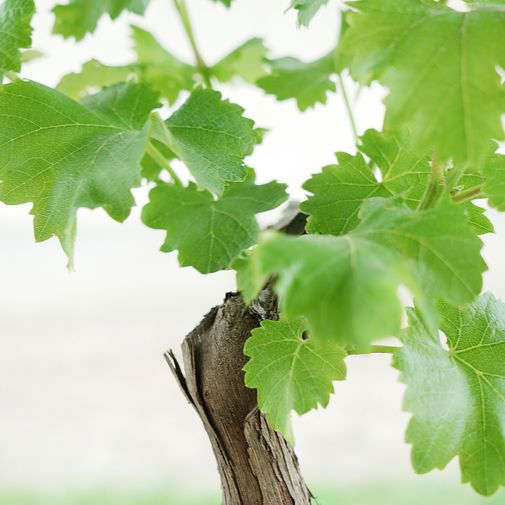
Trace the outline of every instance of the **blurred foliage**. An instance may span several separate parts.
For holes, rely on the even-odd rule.
[[[481,497],[474,493],[469,486],[449,485],[444,482],[437,482],[438,479],[418,477],[415,483],[408,479],[409,483],[389,482],[362,486],[357,484],[336,490],[336,485],[310,486],[316,497],[313,505],[424,505],[432,503],[436,505],[503,505],[505,501],[505,492],[499,492],[491,498]],[[111,490],[78,493],[74,492],[40,495],[18,492],[7,493],[0,490],[0,505],[220,505],[219,495],[194,491],[185,491],[167,486],[166,491],[155,491],[143,493],[137,492],[130,493]]]

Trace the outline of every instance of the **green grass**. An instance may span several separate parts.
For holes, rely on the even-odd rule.
[[[409,479],[403,483],[392,482],[351,486],[337,490],[331,486],[312,486],[312,491],[316,496],[315,505],[491,505],[503,505],[505,501],[505,490],[490,498],[480,497],[467,486],[461,486],[456,483],[448,484],[445,480],[440,482],[436,479],[425,479],[421,477],[414,481]],[[92,492],[70,492],[47,495],[14,492],[8,493],[0,491],[0,505],[220,505],[219,495],[210,493],[204,494],[193,491],[184,492],[168,487],[164,492],[130,493],[111,490],[99,490]]]

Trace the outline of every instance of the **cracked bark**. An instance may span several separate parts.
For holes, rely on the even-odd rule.
[[[221,479],[223,505],[310,505],[311,496],[300,472],[297,458],[289,444],[276,432],[270,428],[264,416],[258,409],[255,391],[245,388],[242,369],[246,361],[243,351],[245,341],[264,318],[277,319],[277,301],[268,285],[254,304],[248,308],[238,293],[228,293],[222,305],[212,309],[185,339],[182,346],[184,374],[172,351],[166,354],[167,361],[188,401],[194,406],[203,423],[212,446]],[[289,233],[302,233],[304,221],[303,216],[298,215],[281,229]]]

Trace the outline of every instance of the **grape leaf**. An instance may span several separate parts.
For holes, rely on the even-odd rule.
[[[217,63],[210,69],[211,75],[215,76],[220,82],[229,82],[235,77],[241,77],[245,82],[254,83],[265,74],[265,65],[264,61],[267,51],[262,39],[254,38],[249,40],[231,52]]]
[[[505,211],[505,156],[503,155],[495,154],[489,158],[483,168],[483,174],[485,177],[485,181],[482,187],[483,192],[488,199],[489,205],[500,211]]]
[[[319,9],[323,6],[327,4],[328,0],[292,0],[291,7],[298,11],[298,23],[303,26],[308,26],[310,22]]]
[[[125,81],[133,74],[135,74],[136,68],[134,65],[117,66],[111,66],[105,65],[95,59],[85,63],[82,67],[80,72],[67,74],[61,79],[56,88],[59,91],[76,100],[80,99],[95,91],[105,87]]]
[[[472,304],[461,309],[445,304],[440,305],[442,320],[441,329],[447,338],[448,351],[441,346],[438,334],[427,330],[413,310],[409,313],[410,324],[401,337],[404,346],[396,355],[394,364],[401,372],[401,379],[407,386],[404,407],[414,415],[408,427],[406,440],[413,445],[412,460],[416,472],[424,473],[436,468],[442,469],[455,455],[459,457],[464,482],[470,482],[476,491],[484,495],[492,495],[505,481],[505,416],[505,379],[503,373],[505,366],[505,305],[490,294],[485,294]]]
[[[246,175],[247,171],[243,161],[245,157],[251,154],[255,145],[259,140],[258,134],[255,130],[253,121],[242,116],[243,108],[222,98],[219,92],[208,89],[198,89],[193,92],[185,103],[165,122],[170,138],[168,147],[185,163],[201,188],[209,190],[217,194],[222,194],[226,181],[241,181]]]
[[[160,106],[158,101],[159,95],[149,86],[144,84],[121,83],[102,90],[101,92],[82,99],[80,103],[100,117],[109,124],[128,130],[142,130],[144,127],[152,110]]]
[[[52,9],[55,16],[55,23],[53,29],[53,33],[61,35],[66,38],[73,37],[78,41],[83,39],[86,34],[94,32],[97,26],[99,20],[104,14],[108,14],[114,20],[125,10],[138,14],[143,14],[148,6],[150,0],[71,0],[65,5],[58,4]]]
[[[390,129],[405,127],[411,132],[413,143],[423,149],[434,149],[438,159],[444,161],[452,158],[458,163],[480,166],[488,154],[492,139],[504,139],[501,116],[505,111],[505,93],[496,68],[505,65],[505,56],[501,49],[505,44],[505,14],[502,8],[485,7],[459,13],[440,2],[427,2],[420,0],[358,0],[351,5],[357,10],[348,16],[349,27],[344,37],[341,49],[348,59],[351,75],[365,85],[376,79],[389,88],[390,93],[386,100],[385,128]]]
[[[279,235],[265,239],[250,256],[239,264],[239,287],[246,286],[248,298],[254,297],[253,288],[260,286],[269,276],[279,277],[275,289],[279,293],[282,315],[290,320],[305,316],[311,334],[319,338],[335,338],[338,342],[364,346],[375,339],[398,334],[402,312],[396,289],[403,283],[425,302],[441,297],[457,304],[469,302],[480,292],[485,264],[480,256],[481,242],[468,226],[464,209],[447,201],[435,209],[414,211],[399,199],[372,198],[365,203],[360,212],[361,224],[346,235],[335,237],[316,235],[295,238]]]
[[[91,208],[103,207],[111,217],[119,221],[126,219],[134,202],[130,189],[140,184],[140,166],[148,136],[148,128],[141,125],[157,102],[152,94],[147,93],[144,86],[125,84],[105,92],[109,98],[114,98],[115,115],[108,111],[106,101],[95,96],[94,103],[97,108],[94,112],[60,93],[33,82],[18,81],[0,88],[0,113],[3,119],[0,125],[0,200],[10,205],[32,202],[36,241],[43,241],[55,234],[72,262],[77,210],[82,207]],[[124,97],[129,103],[120,103]]]
[[[302,187],[313,194],[307,201],[302,203],[301,210],[309,215],[307,227],[307,232],[339,235],[344,234],[358,225],[358,212],[363,202],[372,197],[387,197],[401,194],[410,207],[415,208],[421,200],[428,182],[431,169],[429,157],[411,148],[405,136],[368,130],[361,138],[359,149],[371,159],[381,172],[381,181],[377,179],[371,166],[365,162],[363,156],[359,153],[354,156],[344,153],[337,153],[338,164],[325,167],[321,173],[313,175]]]
[[[137,55],[137,62],[140,66],[139,74],[141,79],[147,82],[172,104],[177,100],[181,91],[193,89],[195,71],[194,67],[183,62],[165,49],[160,44],[152,34],[136,26],[131,26],[134,48]]]
[[[144,207],[143,222],[153,228],[167,230],[167,236],[161,250],[167,252],[179,249],[179,262],[181,266],[192,266],[202,273],[214,272],[228,267],[231,261],[239,255],[241,251],[255,244],[259,233],[259,227],[255,218],[255,214],[267,211],[280,205],[286,198],[285,185],[274,182],[262,185],[256,185],[249,181],[242,183],[229,184],[222,196],[217,201],[209,191],[198,191],[195,185],[191,183],[186,187],[163,183],[158,184],[150,193],[150,203]]]
[[[314,233],[341,235],[356,227],[359,222],[358,213],[364,201],[372,197],[385,197],[401,195],[410,208],[417,208],[422,199],[428,183],[431,169],[429,156],[412,148],[405,134],[368,130],[361,138],[361,142],[357,148],[371,160],[368,164],[360,153],[353,156],[345,153],[337,153],[338,164],[324,167],[322,172],[314,175],[302,186],[312,194],[300,207],[301,211],[308,214],[307,232]],[[483,209],[470,202],[463,203],[471,223],[478,234],[494,232],[492,224],[485,215]],[[482,183],[481,175],[469,173],[462,177],[459,184],[460,191]],[[377,179],[373,166],[381,172]]]
[[[346,354],[344,350],[330,342],[323,342],[307,337],[304,324],[300,320],[291,322],[266,320],[261,323],[261,327],[255,329],[245,344],[244,353],[250,358],[244,368],[246,387],[257,389],[259,409],[265,413],[271,426],[278,431],[293,445],[294,441],[290,420],[290,414],[292,409],[301,415],[318,406],[326,407],[333,392],[333,380],[345,380],[346,370],[344,359]]]
[[[21,55],[20,48],[30,48],[32,41],[32,29],[30,24],[32,17],[35,12],[34,0],[4,0],[0,5],[0,80],[6,72],[11,71],[18,72],[21,68]]]
[[[291,57],[282,58],[270,61],[271,73],[257,80],[257,85],[266,92],[275,96],[279,100],[295,99],[299,109],[303,111],[317,103],[326,103],[327,93],[336,91],[336,84],[331,80],[331,76],[335,71],[334,57],[332,53],[314,62],[306,63]]]
[[[309,215],[306,228],[309,233],[316,233],[338,235],[344,234],[356,227],[359,222],[358,213],[361,206],[365,200],[374,196],[385,197],[389,196],[389,192],[377,180],[371,168],[360,153],[353,156],[343,152],[336,153],[337,165],[330,165],[323,168],[321,173],[315,174],[303,185],[304,189],[312,193],[308,200],[300,204],[300,210]]]
[[[464,207],[444,200],[438,207],[421,211],[412,210],[397,198],[389,199],[374,198],[365,204],[360,213],[361,222],[354,233],[364,238],[375,241],[399,251],[404,257],[410,259],[410,267],[423,291],[433,298],[441,298],[456,305],[470,302],[480,293],[482,285],[482,274],[487,268],[479,253],[483,243],[470,228]]]
[[[372,340],[396,334],[399,330],[401,319],[401,307],[397,294],[397,289],[401,281],[400,262],[397,254],[379,244],[351,236],[334,237],[318,235],[297,238],[281,235],[274,235],[264,239],[250,257],[256,267],[248,270],[259,281],[248,281],[257,286],[272,275],[279,276],[275,288],[279,295],[282,316],[291,321],[305,316],[310,336],[324,341],[333,340],[342,345],[349,344],[365,346]]]
[[[491,233],[495,233],[495,230],[493,224],[485,214],[485,209],[479,206],[472,202],[466,202],[464,205],[467,213],[468,221],[475,233],[479,235],[484,234]]]

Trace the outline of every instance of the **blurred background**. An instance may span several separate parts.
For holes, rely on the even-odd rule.
[[[219,482],[211,450],[200,422],[179,391],[161,355],[167,348],[175,349],[206,312],[221,301],[225,292],[234,289],[233,275],[227,272],[203,276],[191,269],[178,269],[175,255],[158,252],[164,233],[141,226],[139,215],[147,194],[146,186],[135,191],[138,206],[124,225],[114,222],[101,211],[80,210],[75,272],[68,274],[64,256],[56,239],[35,245],[29,206],[0,207],[0,505],[207,505],[219,503]],[[490,499],[479,498],[468,486],[460,486],[457,461],[442,473],[415,477],[409,462],[409,447],[402,441],[409,416],[401,411],[403,389],[387,356],[350,357],[348,381],[336,384],[331,406],[294,420],[297,448],[304,473],[320,504],[337,505],[504,504],[505,493]],[[333,162],[336,150],[355,150],[340,95],[331,95],[327,104],[300,114],[293,101],[280,103],[245,84],[222,86],[223,95],[244,106],[248,116],[271,131],[249,160],[263,182],[274,178],[289,184],[292,198],[302,199],[301,183],[323,166]],[[337,4],[322,9],[308,29],[297,29],[294,12],[286,10],[289,0],[238,0],[231,10],[207,0],[188,0],[198,40],[207,61],[211,64],[253,35],[264,38],[272,56],[294,55],[302,59],[315,59],[330,50],[338,37]],[[54,86],[65,73],[78,71],[82,63],[94,57],[108,64],[123,64],[133,59],[128,25],[132,22],[152,31],[169,50],[189,61],[192,56],[170,0],[152,0],[145,18],[124,14],[118,21],[102,20],[96,33],[78,44],[51,36],[53,0],[37,0],[38,12],[35,18],[34,47],[47,56],[24,67],[23,76]],[[500,259],[505,243],[505,219],[491,212],[498,236],[485,236],[485,253],[490,269],[485,278],[486,288],[505,299],[505,263]],[[359,130],[381,126],[384,90],[374,87],[363,91],[355,107]],[[276,217],[263,215],[263,223],[270,223]]]

